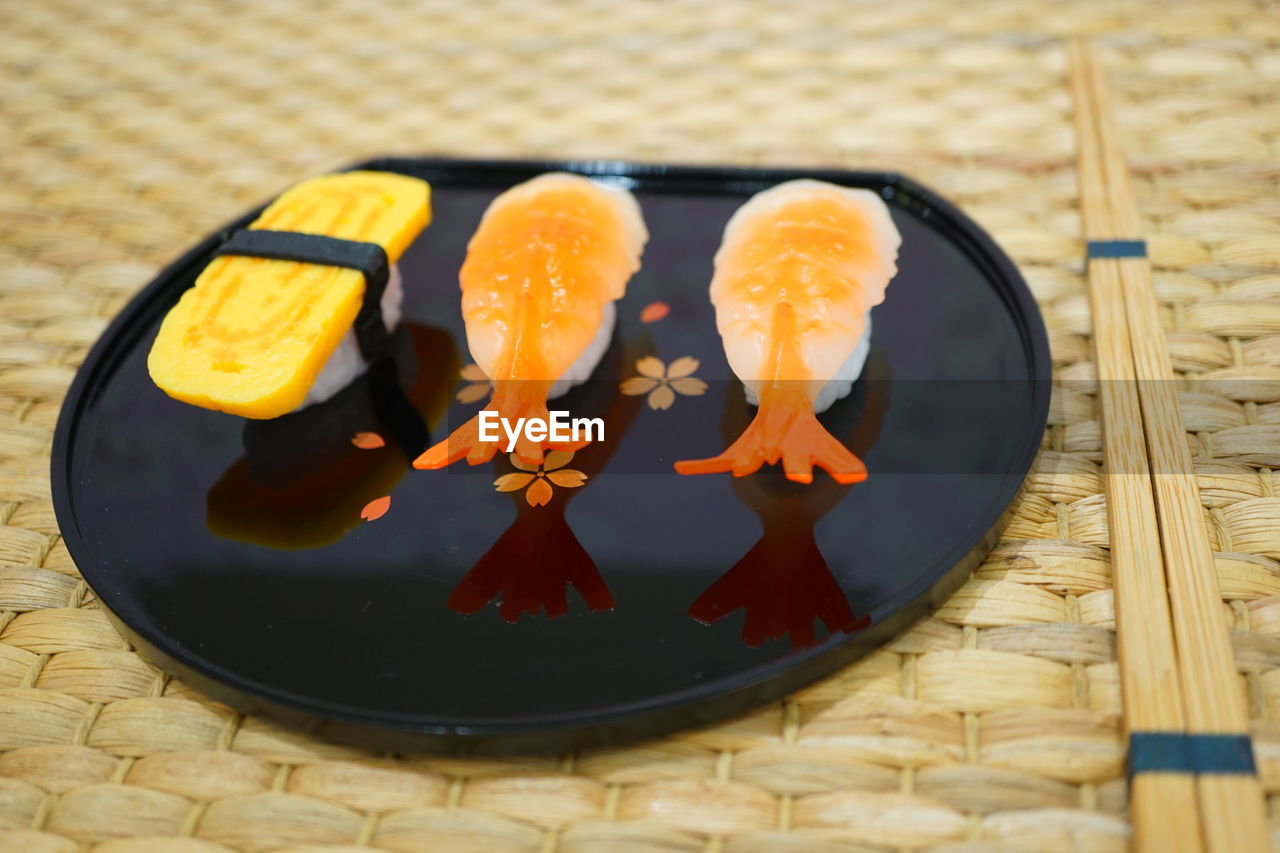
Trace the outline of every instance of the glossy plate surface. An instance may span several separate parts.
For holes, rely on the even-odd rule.
[[[397,159],[360,164],[424,177],[433,184],[434,221],[401,260],[407,300],[395,356],[329,402],[268,422],[251,422],[173,402],[150,382],[144,361],[160,320],[208,260],[224,230],[176,261],[134,300],[97,343],[71,389],[56,432],[52,477],[57,516],[71,554],[101,602],[139,649],[165,668],[224,701],[331,737],[385,748],[483,752],[563,750],[631,740],[745,711],[832,672],[904,629],[953,590],[992,544],[1038,448],[1047,416],[1050,371],[1046,335],[1033,301],[1010,261],[976,226],[940,197],[899,175],[874,173],[664,167],[610,162],[530,163]],[[496,491],[495,479],[520,472],[506,459],[434,472],[412,471],[407,460],[476,411],[487,388],[463,378],[468,355],[456,280],[467,242],[488,202],[505,187],[549,169],[578,171],[629,186],[641,201],[652,240],[622,302],[613,342],[591,381],[561,400],[574,415],[604,418],[607,438],[520,489]],[[675,475],[672,461],[718,454],[752,416],[725,360],[707,294],[713,254],[731,211],[759,189],[802,175],[882,192],[904,237],[899,273],[873,316],[872,355],[852,394],[822,416],[829,429],[863,457],[872,475],[863,485],[840,486],[818,471],[812,486],[791,485],[774,470],[743,478]],[[362,508],[384,495],[392,499],[384,516],[363,522]],[[623,383],[655,363],[667,381]],[[550,479],[550,501],[532,507],[530,490]],[[375,432],[386,446],[361,450],[351,438]],[[685,373],[703,383],[668,380]]]

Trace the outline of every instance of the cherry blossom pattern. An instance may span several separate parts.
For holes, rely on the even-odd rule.
[[[637,375],[621,382],[620,391],[627,395],[648,395],[648,405],[655,410],[669,409],[679,394],[690,396],[701,396],[707,389],[707,383],[691,375],[698,369],[700,362],[691,356],[679,357],[668,366],[656,357],[648,356],[636,362]]]
[[[460,389],[456,395],[456,399],[463,404],[473,403],[483,399],[491,393],[492,389],[491,381],[475,363],[469,363],[460,370],[460,376],[469,383]]]
[[[565,467],[573,458],[574,453],[567,451],[552,451],[545,455],[542,465],[532,466],[522,461],[513,453],[509,455],[509,462],[519,470],[496,479],[493,484],[498,492],[511,492],[526,489],[525,498],[528,504],[535,507],[545,505],[550,501],[554,493],[553,484],[562,488],[576,488],[582,486],[588,478],[583,472]]]

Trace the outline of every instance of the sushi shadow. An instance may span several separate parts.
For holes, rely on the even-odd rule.
[[[495,485],[504,483],[505,493],[514,504],[515,519],[456,585],[447,602],[449,609],[465,615],[475,614],[497,598],[500,618],[514,624],[525,614],[536,615],[543,610],[550,619],[569,612],[568,589],[574,587],[591,613],[613,610],[615,602],[594,561],[564,517],[569,502],[590,488],[594,477],[603,470],[637,417],[643,398],[623,395],[618,391],[622,368],[639,357],[614,337],[595,373],[595,378],[574,389],[562,399],[564,406],[578,416],[603,418],[607,440],[594,441],[574,453],[552,452],[536,470],[516,461],[513,453],[494,458]]]
[[[743,477],[732,477],[732,490],[740,502],[757,514],[763,530],[759,540],[688,607],[688,615],[708,627],[740,609],[744,611],[741,639],[750,648],[787,635],[794,650],[803,649],[816,643],[815,618],[831,633],[853,633],[870,625],[869,617],[856,615],[816,542],[816,525],[858,485],[842,485],[822,472],[815,472],[813,483],[803,484],[787,480],[779,467],[770,466]],[[847,396],[837,402],[821,417],[827,429],[861,458],[875,445],[890,407],[890,369],[882,351],[873,348],[862,377]],[[725,408],[720,430],[729,442],[755,414],[739,388]]]
[[[460,359],[449,334],[440,328],[405,322],[393,335],[388,356],[370,365],[361,376],[328,400],[273,419],[246,422],[241,438],[246,452],[213,484],[206,498],[206,528],[219,537],[282,550],[315,549],[336,543],[362,522],[361,511],[371,501],[390,494],[410,468],[410,461],[429,445],[432,427],[438,425],[448,406],[451,383],[458,374]],[[376,433],[384,442],[382,447],[361,450],[352,439],[361,432]]]

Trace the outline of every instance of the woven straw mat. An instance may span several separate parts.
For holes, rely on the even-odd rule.
[[[1128,837],[1114,624],[1074,158],[1063,35],[1095,38],[1109,71],[1151,243],[1164,320],[1178,371],[1224,598],[1267,790],[1280,795],[1280,456],[1280,104],[1280,22],[1272,9],[1239,0],[1177,4],[992,2],[626,3],[574,0],[449,3],[185,3],[15,0],[0,7],[0,646],[0,851],[267,851],[591,851],[1123,850]],[[76,367],[110,318],[165,263],[216,226],[302,177],[383,152],[897,168],[945,192],[988,228],[1020,265],[1042,306],[1064,391],[1056,396],[1041,458],[1003,543],[936,615],[853,667],[749,717],[635,746],[557,757],[484,760],[380,756],[316,741],[226,709],[142,662],[110,627],[61,543],[49,501],[48,458],[53,424]],[[1238,377],[1269,379],[1238,400]]]

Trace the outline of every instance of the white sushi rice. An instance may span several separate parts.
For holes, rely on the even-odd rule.
[[[870,339],[872,328],[870,310],[864,317],[864,330],[853,350],[837,371],[835,376],[824,385],[814,402],[814,410],[818,415],[830,408],[834,403],[848,395],[863,369],[870,350]],[[744,384],[746,398],[749,405],[759,406],[757,393],[750,384]]]
[[[361,353],[354,330],[349,329],[317,375],[299,409],[330,399],[358,377],[368,365]],[[391,264],[388,281],[380,303],[382,316],[388,332],[394,331],[401,318],[403,298],[403,285],[398,265]]]
[[[596,333],[591,342],[576,360],[555,383],[546,395],[548,400],[555,399],[564,395],[570,390],[586,381],[599,363],[608,347],[616,323],[616,312],[615,303],[611,301],[605,304],[602,310],[600,323]]]

